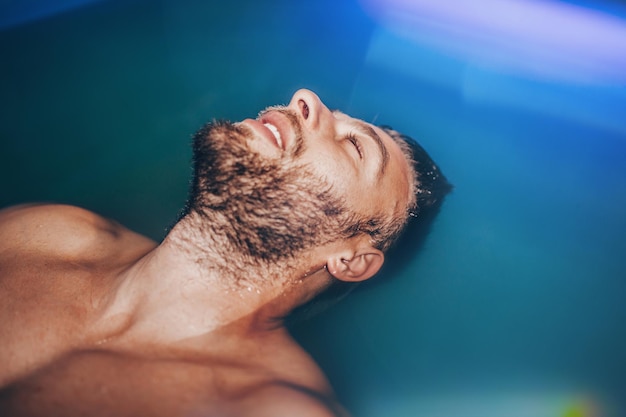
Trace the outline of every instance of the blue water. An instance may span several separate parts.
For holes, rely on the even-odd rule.
[[[391,33],[354,2],[233,1],[221,6],[201,1],[107,0],[45,16],[32,12],[32,20],[0,30],[0,104],[0,206],[27,201],[60,201],[90,208],[158,240],[183,204],[187,190],[190,135],[204,122],[213,118],[243,119],[269,104],[285,103],[298,87],[312,88],[330,105],[373,122],[389,124],[419,139],[455,186],[422,248],[399,273],[383,274],[322,315],[293,329],[296,336],[321,364],[343,402],[358,416],[532,417],[593,415],[625,415],[626,335],[626,87],[610,82],[581,84],[495,70]]]

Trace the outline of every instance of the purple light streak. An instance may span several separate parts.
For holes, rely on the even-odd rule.
[[[620,85],[626,85],[626,22],[620,18],[579,6],[553,1],[515,0],[485,0],[466,2],[458,2],[434,0],[362,0],[363,7],[388,30],[417,42],[435,47],[477,64],[540,78],[582,83]]]

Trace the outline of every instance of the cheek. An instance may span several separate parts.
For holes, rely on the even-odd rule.
[[[316,152],[305,152],[301,158],[301,162],[307,165],[311,171],[321,178],[343,199],[347,199],[353,192],[359,188],[356,179],[356,173],[353,165],[346,162],[345,158],[340,158],[340,155],[326,151],[318,151]],[[367,190],[360,190],[363,192]]]

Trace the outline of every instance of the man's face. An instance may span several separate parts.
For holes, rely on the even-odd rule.
[[[212,234],[222,233],[230,244],[228,250],[241,252],[248,258],[272,262],[295,257],[300,251],[329,243],[346,237],[346,227],[358,220],[380,214],[387,216],[405,212],[409,196],[408,164],[395,142],[382,130],[338,112],[332,112],[309,90],[299,90],[286,107],[271,107],[262,112],[257,120],[247,119],[238,124],[219,123],[208,126],[196,135],[194,145],[196,168],[191,208],[206,217]]]
[[[376,213],[402,216],[411,198],[412,186],[408,162],[397,144],[386,132],[375,126],[337,111],[330,111],[312,91],[298,90],[287,107],[275,106],[262,111],[256,120],[246,119],[240,124],[249,130],[247,141],[249,147],[263,157],[272,160],[292,158],[308,166],[335,190],[347,207],[360,215],[369,217]]]

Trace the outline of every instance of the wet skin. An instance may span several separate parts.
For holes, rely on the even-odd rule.
[[[332,279],[359,280],[370,278],[381,266],[384,254],[371,247],[368,237],[359,236],[306,251],[289,268],[289,275],[279,264],[261,270],[273,279],[256,282],[254,291],[238,291],[224,282],[228,278],[215,271],[200,271],[189,254],[196,249],[182,250],[178,238],[193,230],[181,223],[159,244],[99,215],[76,207],[61,205],[26,205],[0,210],[0,416],[82,416],[199,416],[212,417],[245,416],[345,416],[345,411],[338,405],[328,381],[313,360],[292,339],[275,317],[283,315],[324,289]],[[287,108],[297,115],[307,149],[298,157],[328,178],[357,212],[403,210],[410,198],[406,161],[392,139],[384,131],[339,112],[331,112],[311,91],[299,90]],[[279,158],[294,141],[297,133],[280,112],[270,110],[258,119],[241,122],[249,132],[248,147],[266,158]],[[274,129],[282,136],[278,141]]]

